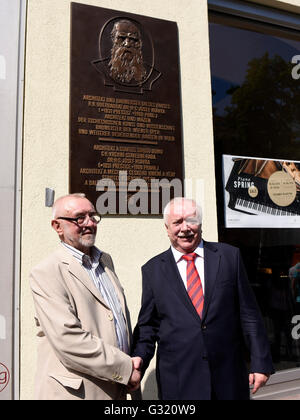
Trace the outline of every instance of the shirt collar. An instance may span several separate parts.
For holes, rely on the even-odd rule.
[[[177,264],[180,260],[181,260],[183,255],[185,255],[186,254],[182,253],[176,249],[172,246],[171,247],[171,248],[174,258]],[[198,246],[193,252],[194,252],[200,257],[204,258],[204,244],[202,239],[201,242]]]
[[[82,265],[91,267],[99,264],[102,253],[102,251],[96,247],[94,246],[92,247],[91,252],[91,257],[85,254],[79,250],[64,242],[61,242],[64,247],[73,255],[73,257],[77,259]]]

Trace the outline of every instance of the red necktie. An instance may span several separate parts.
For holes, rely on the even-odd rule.
[[[187,261],[187,291],[190,298],[198,314],[202,319],[202,315],[204,303],[204,299],[203,290],[200,277],[198,273],[197,269],[195,265],[195,259],[197,256],[196,252],[195,253],[187,254],[182,256],[183,259]]]

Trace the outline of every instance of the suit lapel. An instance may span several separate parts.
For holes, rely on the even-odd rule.
[[[211,299],[217,280],[221,257],[216,247],[212,244],[204,241],[204,261],[205,283],[205,287],[204,306],[202,320],[204,319],[207,313]]]
[[[164,274],[166,279],[168,279],[175,292],[186,307],[198,321],[201,321],[192,303],[190,298],[184,285],[176,263],[172,252],[171,248],[163,254],[161,259],[162,261]]]
[[[100,292],[94,284],[86,271],[74,257],[70,254],[68,250],[62,248],[60,251],[60,255],[63,263],[68,266],[68,271],[90,291],[97,300],[107,308],[110,309]],[[124,316],[126,321],[128,340],[129,344],[131,344],[131,328],[130,319],[125,300],[123,289],[117,277],[110,267],[109,261],[107,258],[107,254],[103,253],[101,255],[100,262],[102,266],[109,278],[113,284],[120,302]]]
[[[204,261],[205,283],[204,310],[203,308],[202,322],[206,316],[217,280],[221,257],[216,247],[212,243],[204,242]],[[174,290],[178,295],[182,302],[198,321],[202,321],[201,320],[194,307],[184,285],[172,252],[171,248],[163,254],[161,259],[163,264],[163,269],[166,277],[171,283]]]
[[[90,291],[94,296],[98,300],[105,306],[108,307],[101,294],[90,277],[86,271],[74,257],[73,257],[68,250],[62,249],[62,260],[64,264],[68,265],[68,271]]]

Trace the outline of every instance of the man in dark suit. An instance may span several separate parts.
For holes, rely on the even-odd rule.
[[[273,369],[268,341],[261,316],[245,271],[238,248],[225,244],[204,242],[201,235],[202,213],[200,206],[192,200],[177,197],[167,205],[164,213],[165,223],[172,248],[148,261],[142,268],[143,282],[142,306],[134,333],[134,348],[133,355],[141,357],[143,364],[142,371],[146,370],[158,344],[156,368],[159,398],[163,400],[246,400],[250,398],[249,385],[253,385],[252,394],[266,383]],[[249,351],[251,360],[249,375],[245,359],[245,344]]]

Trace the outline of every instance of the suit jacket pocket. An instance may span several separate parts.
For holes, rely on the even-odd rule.
[[[62,385],[62,386],[76,390],[79,390],[80,386],[81,387],[83,380],[84,379],[77,377],[79,378],[72,376],[74,377],[69,377],[57,374],[49,374],[50,377],[54,379]]]

